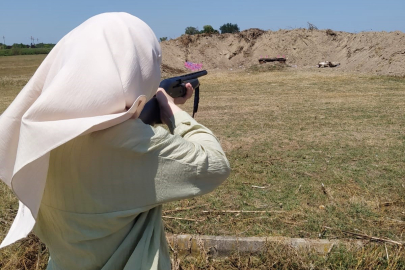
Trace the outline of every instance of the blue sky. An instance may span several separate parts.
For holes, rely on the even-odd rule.
[[[20,43],[29,44],[31,36],[43,43],[55,43],[71,30],[90,17],[103,12],[124,11],[132,14],[142,19],[152,28],[158,38],[162,37],[175,38],[183,34],[186,27],[191,26],[197,27],[201,30],[204,25],[211,25],[216,29],[226,23],[235,23],[243,30],[251,28],[259,28],[265,30],[274,30],[307,27],[307,22],[314,24],[320,29],[332,29],[338,31],[354,32],[369,31],[400,31],[405,32],[405,0],[356,0],[322,1],[314,0],[296,1],[286,0],[278,1],[252,0],[248,1],[236,0],[207,0],[201,1],[187,0],[144,0],[140,1],[132,0],[90,0],[86,1],[70,0],[66,1],[48,0],[0,0],[0,43],[5,36],[6,44]]]

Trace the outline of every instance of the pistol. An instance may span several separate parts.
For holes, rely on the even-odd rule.
[[[208,74],[206,70],[196,72],[187,74],[166,79],[161,81],[159,87],[164,89],[171,97],[175,98],[185,96],[187,91],[185,86],[188,82],[193,86],[194,90],[194,95],[193,118],[198,109],[199,97],[199,88],[200,84],[197,78]],[[158,102],[155,95],[151,100],[146,103],[139,117],[145,124],[153,125],[162,123],[160,116],[160,111]]]

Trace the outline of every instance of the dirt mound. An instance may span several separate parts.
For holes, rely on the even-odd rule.
[[[214,34],[184,35],[176,39],[165,41],[161,43],[163,54],[164,73],[172,70],[187,72],[184,66],[185,62],[203,63],[204,69],[237,69],[248,68],[259,63],[258,59],[266,56],[270,57],[285,56],[289,66],[300,69],[307,68],[316,68],[319,61],[327,61],[340,62],[340,66],[334,69],[346,71],[353,71],[377,74],[405,76],[405,34],[399,31],[393,32],[362,32],[357,34],[327,30],[312,30],[302,29],[271,31],[265,31],[258,29],[250,29],[234,34]]]

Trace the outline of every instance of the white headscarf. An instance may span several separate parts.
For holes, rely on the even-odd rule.
[[[146,101],[150,99],[158,88],[160,77],[161,49],[153,31],[141,20],[127,13],[106,13],[92,17],[66,35],[52,50],[27,84],[8,108],[0,117],[0,179],[13,189],[20,201],[18,213],[10,230],[0,247],[8,245],[28,235],[34,225],[41,201],[46,181],[50,151],[63,144],[81,135],[108,128],[123,122],[132,117],[138,117]]]

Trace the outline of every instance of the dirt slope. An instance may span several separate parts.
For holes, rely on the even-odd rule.
[[[356,34],[326,30],[311,30],[304,29],[269,31],[265,31],[258,29],[249,29],[236,34],[194,35],[195,36],[184,35],[176,39],[165,41],[161,43],[163,54],[163,72],[186,72],[183,62],[188,61],[196,63],[203,63],[203,69],[233,69],[247,68],[258,63],[260,57],[269,57],[284,56],[288,58],[287,64],[297,69],[314,68],[319,61],[336,61],[342,64],[337,69],[344,71],[353,71],[377,74],[405,76],[405,33],[399,31],[393,32],[362,32]]]

